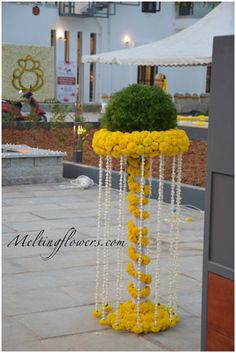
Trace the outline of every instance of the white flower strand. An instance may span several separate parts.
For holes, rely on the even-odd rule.
[[[106,284],[107,278],[106,280],[107,274],[107,266],[106,268],[107,263],[106,258],[107,256],[106,245],[108,230],[108,212],[109,200],[108,202],[109,196],[109,156],[106,156],[106,167],[105,188],[105,197],[104,218],[104,233],[103,237],[104,241],[103,246],[103,274],[102,295],[102,319],[106,318],[105,317],[105,312],[106,298]]]
[[[156,232],[157,230],[156,237],[156,259],[155,280],[155,302],[154,321],[154,327],[158,326],[157,325],[158,309],[158,305],[160,297],[160,268],[161,246],[161,225],[162,211],[163,197],[164,175],[164,157],[161,153],[160,157],[159,166],[159,181],[158,192],[157,213],[157,225]]]
[[[170,216],[170,226],[169,237],[170,241],[169,252],[169,281],[168,285],[169,303],[169,317],[171,321],[173,317],[173,266],[174,248],[173,250],[174,244],[174,232],[175,214],[174,210],[175,194],[175,185],[176,171],[175,173],[176,165],[176,158],[174,155],[172,158],[172,164],[171,185],[171,195]]]
[[[119,205],[118,210],[119,208],[118,215],[118,230],[117,239],[120,243],[122,232],[122,218],[123,198],[123,179],[124,175],[123,170],[123,157],[121,154],[120,159],[120,170],[119,191]],[[121,250],[119,245],[117,248],[117,269],[116,290],[116,323],[118,326],[119,322],[119,313],[118,309],[120,304],[120,290],[121,270],[121,258],[120,260]]]
[[[150,215],[148,222],[148,225],[147,225],[150,231],[151,215],[151,204],[152,186],[152,170],[153,160],[150,156],[149,160],[150,164],[149,169],[149,177],[148,181],[149,189],[149,193],[148,197],[149,201],[148,207],[148,211]],[[146,247],[146,255],[149,256],[149,249],[150,245],[149,243]],[[146,264],[145,269],[145,273],[146,275],[148,271],[148,267]],[[150,233],[149,235],[149,240],[150,238]]]
[[[139,232],[138,253],[139,254],[138,261],[138,267],[137,271],[138,271],[137,292],[137,319],[136,324],[138,328],[140,325],[140,300],[141,280],[141,270],[142,250],[142,239],[143,219],[143,208],[144,188],[144,174],[145,158],[143,154],[141,157],[141,171],[140,192],[140,206],[139,210],[140,210],[139,228]]]
[[[102,222],[102,179],[103,169],[102,171],[103,158],[101,154],[99,157],[99,181],[98,200],[98,209],[97,228],[97,244],[99,244],[101,238]],[[99,285],[100,265],[100,246],[97,246],[97,251],[96,255],[97,259],[96,264],[96,284],[95,303],[95,310],[98,311],[99,295]]]
[[[107,225],[107,234],[106,239],[108,243],[108,241],[110,237],[110,222],[111,198],[111,194],[112,174],[112,158],[110,155],[108,158],[109,163],[108,170],[108,177],[109,175],[108,182],[108,208],[107,212],[108,216]],[[106,274],[105,278],[106,278],[105,284],[106,292],[105,291],[106,304],[108,304],[109,298],[109,258],[110,248],[111,247],[103,245],[106,247]]]
[[[125,215],[126,197],[127,177],[127,157],[125,156],[123,156],[124,171],[123,178],[123,182],[122,201],[122,212],[121,231],[121,241],[124,242],[125,242],[126,229],[125,224]],[[120,296],[122,299],[124,287],[123,284],[123,280],[124,260],[124,251],[125,247],[123,245],[121,248],[121,265],[120,274]]]
[[[178,269],[177,264],[178,266],[178,247],[179,243],[180,227],[180,215],[181,193],[181,189],[182,167],[182,155],[181,153],[178,157],[177,166],[177,170],[176,191],[176,215],[175,228],[175,232],[174,249],[173,247],[174,252],[173,261],[174,259],[173,268],[173,309],[176,316],[177,313],[177,281]]]

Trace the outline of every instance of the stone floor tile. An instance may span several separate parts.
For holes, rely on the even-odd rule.
[[[143,337],[128,333],[124,332],[123,333],[117,332],[112,331],[114,330],[107,329],[102,331],[84,333],[71,336],[52,338],[46,340],[42,340],[41,343],[44,350],[60,350],[71,351],[75,350],[84,351],[163,351],[163,345],[159,345],[144,339]]]
[[[199,318],[191,317],[182,317],[181,322],[177,324],[177,326],[167,331],[160,332],[156,335],[149,334],[147,335],[151,342],[159,344],[163,344],[166,348],[167,346],[168,351],[200,351],[200,340],[201,322]]]
[[[94,275],[95,271],[95,267],[86,267],[76,267],[68,268],[57,270],[48,270],[36,272],[26,272],[17,274],[3,274],[3,279],[6,288],[9,288],[9,290],[26,290],[38,288],[45,288],[58,287],[62,286],[66,284],[68,285],[77,284],[84,281],[92,278],[95,282],[95,277]],[[51,266],[50,265],[47,260],[45,263],[45,269]]]
[[[85,332],[90,331],[104,330],[104,326],[99,325],[97,321],[92,317],[91,312],[93,310],[93,306],[84,306],[82,307],[77,307],[61,309],[59,308],[56,310],[51,311],[28,314],[20,315],[17,316],[17,320],[25,326],[29,328],[37,335],[43,338],[53,337]]]
[[[10,343],[14,345],[17,349],[17,343],[27,342],[40,338],[40,336],[39,336],[32,331],[30,327],[25,326],[24,324],[13,318],[7,317],[2,322],[2,341],[3,347],[7,348]]]
[[[22,352],[29,351],[43,351],[43,346],[41,341],[40,340],[36,340],[21,342],[15,342],[10,340],[6,342],[3,342],[2,345],[2,350],[5,351],[24,351]]]
[[[53,310],[57,310],[78,305],[78,301],[64,291],[63,292],[63,288],[42,288],[24,291],[24,290],[13,293],[9,293],[9,295],[5,295],[2,300],[3,304],[3,316],[17,316],[23,314],[27,314],[43,312]],[[86,304],[89,304],[89,301],[87,300]],[[90,286],[90,290],[93,288]]]
[[[2,222],[3,222],[10,225],[10,223],[14,226],[15,222],[30,222],[39,221],[40,219],[40,217],[38,215],[27,212],[9,213],[5,213],[3,208],[2,218]]]

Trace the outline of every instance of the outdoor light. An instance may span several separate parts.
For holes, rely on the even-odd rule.
[[[57,30],[56,35],[57,33],[57,39],[62,40],[64,39],[64,34],[62,30]]]
[[[74,145],[74,161],[77,162],[81,163],[82,161],[82,157],[83,141],[82,137],[86,131],[82,125],[77,125],[77,123],[75,123],[73,127]]]
[[[83,135],[86,130],[84,129],[82,125],[79,125],[77,129],[78,136],[79,135]]]
[[[123,39],[123,43],[127,45],[130,43],[131,39],[129,35],[125,35]]]

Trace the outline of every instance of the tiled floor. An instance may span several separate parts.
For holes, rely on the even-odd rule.
[[[98,190],[96,186],[88,190],[80,190],[72,187],[69,181],[58,184],[41,184],[3,187],[3,326],[3,351],[59,351],[101,350],[184,351],[200,351],[200,318],[203,229],[203,215],[196,211],[183,209],[181,225],[178,292],[179,313],[182,320],[176,327],[164,332],[138,336],[129,333],[115,332],[111,329],[100,325],[91,315],[94,305],[96,248],[62,246],[53,258],[44,260],[53,250],[43,246],[27,244],[28,240],[34,239],[40,231],[44,230],[43,237],[48,240],[57,240],[63,237],[72,226],[77,230],[76,239],[96,239],[97,207]],[[167,303],[168,244],[168,221],[163,226],[162,284],[161,297],[163,303]],[[117,227],[117,206],[119,194],[112,190],[111,217],[111,234],[115,239]],[[116,256],[115,249],[112,247],[110,257],[111,261],[110,268],[111,274],[110,289],[111,299],[115,296],[114,279]],[[18,235],[26,238],[24,245],[13,246],[13,239]],[[169,204],[164,206],[164,218],[168,218]],[[154,260],[155,249],[152,245],[149,252]],[[150,220],[150,228],[155,229],[154,219]],[[193,218],[192,222],[185,222],[187,215]],[[152,206],[155,214],[156,203],[153,199]],[[129,276],[125,274],[124,281],[126,286]],[[149,266],[152,270],[155,261]]]

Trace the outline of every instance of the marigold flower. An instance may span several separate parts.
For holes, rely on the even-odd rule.
[[[135,326],[132,328],[132,332],[138,334],[142,333],[143,331],[142,327],[140,326]]]
[[[101,317],[101,311],[95,310],[93,310],[92,315],[92,316],[97,318]]]

